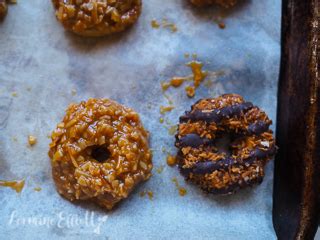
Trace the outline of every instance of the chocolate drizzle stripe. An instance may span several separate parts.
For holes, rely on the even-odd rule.
[[[275,145],[272,145],[269,149],[265,150],[260,150],[262,149],[257,148],[251,152],[249,156],[245,159],[242,160],[229,157],[216,161],[207,161],[197,162],[194,166],[194,167],[187,170],[188,169],[185,170],[190,172],[188,173],[201,174],[205,174],[210,173],[216,170],[223,169],[227,169],[232,166],[249,165],[251,164],[258,159],[264,159],[275,154],[276,150],[276,149]]]
[[[238,104],[237,104],[214,110],[209,112],[205,112],[200,110],[195,110],[190,112],[186,112],[185,116],[180,117],[180,122],[186,122],[189,120],[194,122],[197,121],[204,121],[209,123],[213,122],[217,123],[221,121],[223,118],[227,118],[235,116],[239,116],[242,112],[248,111],[254,107],[252,103],[250,102],[246,102]]]
[[[247,130],[249,134],[254,135],[258,135],[269,130],[270,123],[269,123],[262,121],[256,121],[258,122],[249,125],[248,130]]]
[[[196,148],[202,145],[208,145],[213,144],[213,140],[206,138],[201,138],[199,135],[195,134],[191,133],[193,134],[188,134],[184,136],[183,136],[179,139],[177,139],[176,144],[177,147],[191,147]]]
[[[179,147],[191,147],[195,148],[198,147],[202,145],[209,145],[214,144],[215,140],[215,139],[202,138],[198,135],[194,133],[191,133],[176,139],[176,146]],[[250,125],[249,126],[247,131],[249,135],[258,135],[269,130],[269,125],[271,124],[261,121],[256,122]]]

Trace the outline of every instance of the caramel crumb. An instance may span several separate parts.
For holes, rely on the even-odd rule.
[[[150,200],[153,200],[153,196],[154,196],[152,191],[147,191],[147,194]]]
[[[142,191],[141,191],[139,195],[140,195],[141,198],[145,197],[147,195],[150,200],[153,200],[153,196],[154,196],[153,192],[149,190],[150,191],[144,190]]]
[[[186,93],[189,98],[193,98],[195,95],[195,87],[191,86],[187,86],[185,89]]]
[[[187,190],[184,188],[180,187],[179,190],[179,195],[181,196],[185,196],[187,194]]]
[[[170,84],[171,86],[176,87],[176,88],[180,86],[184,83],[185,79],[186,78],[179,77],[175,77],[171,79]]]
[[[151,21],[151,24],[152,28],[159,29],[160,28],[160,24],[156,21],[158,20],[156,20],[155,19]]]
[[[174,183],[179,192],[180,197],[181,196],[185,196],[187,194],[187,190],[185,188],[181,187],[180,186],[178,181],[177,178],[173,177],[175,178],[172,178],[172,182]]]
[[[37,142],[37,138],[35,136],[29,135],[28,138],[28,142],[30,146],[32,146],[36,144]]]
[[[161,85],[162,91],[166,91],[171,85],[171,84],[166,82],[162,82]]]
[[[219,22],[218,25],[220,29],[225,29],[226,26],[225,23],[221,22]]]
[[[174,166],[176,163],[176,157],[171,155],[168,155],[167,158],[167,164],[170,166]]]
[[[11,181],[4,181],[0,180],[0,186],[7,187],[9,187],[14,190],[18,193],[20,193],[24,187],[25,183],[25,180]]]
[[[13,92],[11,93],[12,97],[17,97],[18,96],[17,92]]]
[[[172,86],[172,87],[177,88],[181,86],[188,78],[186,77],[174,77],[169,81],[171,82],[163,82],[161,83],[161,87],[163,92],[165,91]]]
[[[39,192],[43,189],[40,187],[36,187],[35,186],[34,191]]]
[[[174,108],[174,106],[161,106],[160,109],[160,113],[162,114],[166,114],[164,113],[169,112],[173,110]]]
[[[163,172],[164,168],[164,167],[162,164],[161,166],[156,169],[158,170],[156,170],[158,174],[161,174]]]
[[[178,30],[177,26],[173,23],[168,22],[168,20],[164,19],[163,18],[162,23],[163,28],[167,28],[171,30],[172,33],[173,31],[173,33],[178,31]]]
[[[162,19],[161,23],[160,24],[157,20],[153,19],[151,22],[151,24],[152,28],[157,29],[159,29],[161,27],[165,29],[168,29],[173,33],[177,32],[178,30],[177,26],[173,23],[171,23],[166,19]]]

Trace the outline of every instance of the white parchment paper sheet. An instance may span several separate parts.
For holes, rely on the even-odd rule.
[[[0,27],[0,179],[26,179],[26,185],[20,195],[8,188],[0,188],[0,239],[191,239],[275,239],[272,223],[272,204],[273,162],[268,164],[264,182],[256,188],[244,190],[233,196],[223,197],[208,196],[192,185],[185,183],[177,169],[168,167],[165,162],[166,154],[162,152],[162,146],[174,154],[174,138],[159,121],[159,107],[168,103],[161,92],[160,83],[174,76],[184,76],[190,74],[190,69],[184,65],[189,60],[184,57],[185,53],[197,53],[198,59],[205,64],[204,69],[211,71],[224,71],[223,75],[215,79],[211,87],[200,87],[194,99],[187,99],[183,88],[168,91],[176,108],[164,117],[172,123],[177,123],[178,117],[198,99],[230,92],[239,93],[265,110],[273,120],[275,126],[280,47],[280,19],[281,5],[280,0],[244,1],[235,8],[226,12],[213,7],[197,12],[184,0],[145,0],[142,16],[134,27],[122,34],[100,39],[85,39],[66,32],[55,19],[53,8],[49,0],[20,0],[17,5],[9,6],[9,14]],[[133,108],[140,113],[145,126],[151,132],[151,144],[154,151],[154,173],[152,178],[138,189],[112,212],[108,212],[89,204],[73,204],[60,197],[56,191],[51,176],[51,170],[47,154],[49,141],[47,136],[62,118],[69,103],[88,99],[90,97],[108,97]],[[172,33],[167,29],[153,29],[150,24],[152,19],[162,20],[164,17],[178,26],[178,32]],[[172,177],[177,177],[179,184],[187,189],[187,196],[181,197],[172,181]],[[151,190],[155,194],[152,201],[146,197],[141,198],[138,193],[144,190]],[[27,138],[30,133],[38,138],[38,143],[33,147],[28,147]],[[223,15],[226,29],[221,30],[213,20]],[[162,173],[158,175],[156,168],[165,166]],[[35,187],[42,187],[40,192],[33,191]],[[12,92],[17,92],[17,97],[12,96]],[[72,94],[73,88],[78,94]]]

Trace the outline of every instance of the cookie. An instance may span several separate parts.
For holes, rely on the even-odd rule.
[[[55,182],[58,192],[63,196],[71,201],[80,200],[87,200],[95,202],[104,207],[110,209],[118,202],[127,197],[137,184],[148,179],[151,175],[152,165],[152,157],[148,142],[148,132],[143,128],[138,114],[131,109],[107,99],[89,99],[88,101],[70,105],[63,120],[52,133],[52,141],[50,145],[49,155],[51,160],[53,178]]]
[[[264,112],[250,102],[246,102],[241,96],[234,94],[226,94],[219,97],[211,99],[201,99],[192,106],[191,111],[186,112],[180,119],[175,145],[179,150],[177,156],[179,169],[186,180],[193,182],[198,185],[205,191],[209,193],[222,194],[231,194],[241,188],[254,185],[262,182],[264,175],[264,168],[266,164],[276,153],[276,147],[272,132],[268,127],[273,123]]]
[[[70,0],[52,0],[54,6],[56,10],[56,16],[66,29],[71,31],[79,35],[91,37],[97,37],[123,31],[135,23],[140,15],[142,7],[142,0],[114,0],[110,1],[92,0],[80,0],[76,1]]]

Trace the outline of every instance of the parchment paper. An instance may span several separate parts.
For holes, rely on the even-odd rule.
[[[272,223],[273,162],[268,164],[264,181],[260,186],[240,192],[233,196],[218,197],[205,195],[196,187],[184,182],[177,169],[166,165],[166,153],[161,152],[163,147],[174,154],[174,138],[160,122],[159,107],[169,105],[161,92],[160,83],[174,76],[186,76],[192,72],[184,64],[191,60],[184,57],[184,53],[197,54],[197,59],[204,63],[204,69],[210,71],[224,71],[223,75],[213,79],[212,87],[200,87],[194,100],[187,98],[183,87],[168,91],[176,108],[164,118],[176,125],[179,116],[199,98],[214,96],[224,93],[239,93],[266,111],[273,121],[275,127],[280,47],[280,0],[244,1],[232,10],[224,11],[218,8],[210,8],[197,12],[184,0],[145,0],[142,16],[134,27],[122,34],[100,39],[85,39],[66,32],[55,18],[50,0],[20,0],[17,5],[11,5],[6,19],[0,26],[0,180],[25,179],[27,184],[19,195],[10,188],[0,188],[0,239],[205,239],[276,239]],[[102,97],[111,98],[136,110],[140,114],[145,126],[151,132],[151,144],[154,151],[154,173],[150,180],[133,192],[130,197],[110,213],[90,204],[73,204],[59,196],[54,187],[49,159],[47,155],[49,140],[47,136],[61,119],[68,104],[85,100],[90,97]],[[167,28],[153,29],[150,23],[153,18],[162,21],[163,17],[177,25],[178,31],[174,34]],[[173,176],[177,178],[181,186],[187,188],[187,195],[182,198],[172,180]],[[28,147],[27,135],[35,135],[39,142],[33,147]],[[142,190],[153,190],[153,200],[139,195]],[[220,29],[214,20],[221,16],[226,26],[225,30]],[[76,223],[68,225],[66,219],[78,219]],[[156,171],[160,166],[165,166],[161,174]],[[35,187],[42,187],[41,192],[34,191]]]

